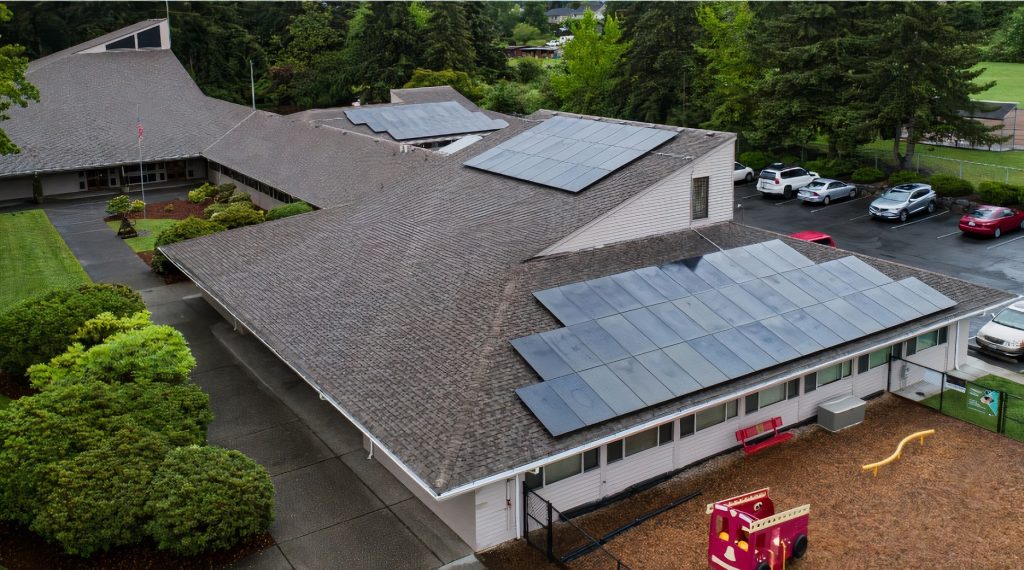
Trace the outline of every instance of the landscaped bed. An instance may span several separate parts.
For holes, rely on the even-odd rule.
[[[0,215],[0,251],[4,252],[0,257],[0,312],[26,298],[57,288],[90,282],[89,278],[50,221],[44,211],[36,209]]]
[[[1019,530],[1024,524],[1024,509],[1019,508],[1024,492],[1024,445],[890,394],[868,404],[866,422],[834,434],[814,426],[800,427],[794,440],[746,458],[738,451],[712,460],[635,496],[573,521],[597,537],[696,489],[703,495],[616,537],[604,547],[633,569],[707,568],[708,523],[704,504],[769,486],[777,508],[783,510],[807,503],[811,504],[809,548],[804,560],[787,563],[788,569],[909,568],[1012,568],[1024,565],[1024,554],[1019,547]],[[479,555],[491,570],[546,567],[542,553],[520,540]],[[924,428],[937,430],[922,446],[915,440],[896,463],[881,468],[876,478],[859,467],[888,457],[903,437]],[[573,568],[615,568],[597,553],[569,564]]]

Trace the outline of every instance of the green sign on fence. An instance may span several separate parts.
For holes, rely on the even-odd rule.
[[[966,389],[967,399],[966,404],[968,409],[993,417],[998,416],[999,406],[999,392],[995,390],[990,390],[986,388],[969,383]]]

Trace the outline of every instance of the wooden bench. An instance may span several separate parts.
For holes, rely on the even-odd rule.
[[[771,446],[787,441],[794,436],[789,432],[779,433],[778,428],[783,426],[781,417],[775,417],[749,427],[736,431],[735,436],[737,441],[741,442],[745,454],[749,455]],[[756,443],[750,444],[747,442],[769,432],[773,432],[771,436]]]

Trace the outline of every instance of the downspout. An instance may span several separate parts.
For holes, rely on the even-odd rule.
[[[373,459],[374,442],[371,439],[369,442],[369,453],[367,457],[367,461]]]

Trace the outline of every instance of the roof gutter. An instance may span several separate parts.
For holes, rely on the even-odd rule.
[[[651,428],[666,422],[694,413],[700,409],[712,407],[763,389],[788,378],[804,376],[808,373],[879,349],[897,342],[902,342],[919,335],[915,334],[906,334],[891,340],[877,344],[866,349],[793,372],[781,373],[742,391],[721,396],[696,406],[689,407],[620,431],[591,442],[570,449],[499,473],[467,483],[435,496],[440,500],[448,499],[486,485],[511,478],[520,473],[532,470],[582,452],[617,440]],[[940,328],[976,315],[985,313],[1007,303],[1002,302],[947,319],[928,327]],[[1017,299],[1024,299],[1024,295],[1018,295]]]
[[[49,174],[91,169],[100,168],[110,168],[131,165],[138,165],[139,161],[130,159],[126,161],[76,165],[70,166],[50,168],[36,169],[0,173],[0,179],[41,174]],[[160,161],[177,160],[183,160],[199,158],[203,158],[202,154],[187,154],[185,155],[161,156],[146,158],[142,162],[147,163]]]
[[[443,500],[455,495],[440,495],[416,473],[412,470],[350,413],[342,407],[338,401],[328,394],[309,378],[307,374],[294,365],[279,352],[261,337],[225,303],[208,289],[192,274],[179,263],[174,265],[180,270],[205,294],[216,301],[236,322],[244,327],[258,340],[280,360],[308,384],[317,391],[320,397],[331,404],[337,410],[365,436],[371,441],[371,456],[375,445],[377,451],[382,452],[398,466],[409,477],[435,500]],[[174,258],[161,247],[157,249],[173,262]]]

